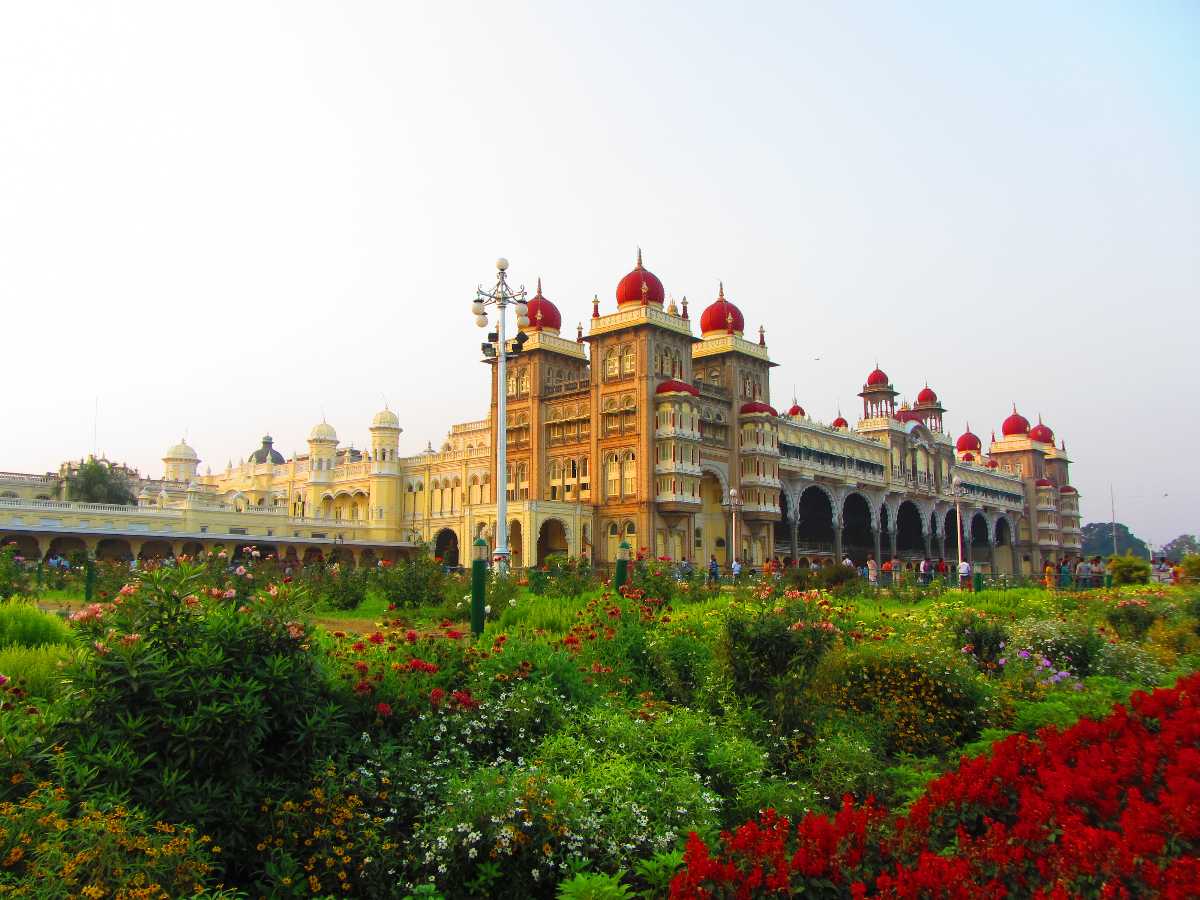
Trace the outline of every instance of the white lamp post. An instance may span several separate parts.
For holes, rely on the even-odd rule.
[[[738,490],[735,486],[729,490],[729,501],[731,509],[732,523],[732,536],[733,546],[732,550],[733,556],[730,565],[739,558],[740,554],[739,550],[737,522],[737,511],[741,503]]]
[[[965,492],[961,478],[955,475],[952,482],[955,501],[958,563],[960,567],[963,559],[963,550],[962,543],[963,527],[961,522],[960,501]]]
[[[507,461],[506,457],[507,427],[506,408],[507,386],[506,365],[508,352],[505,335],[505,310],[508,304],[515,304],[518,328],[529,326],[528,307],[525,302],[526,293],[523,285],[514,293],[506,282],[507,259],[501,258],[496,261],[497,278],[495,287],[490,291],[479,285],[472,309],[477,327],[486,328],[488,324],[486,306],[495,305],[497,327],[494,344],[484,343],[483,348],[486,355],[497,357],[496,473],[495,477],[497,512],[495,559],[501,571],[507,571],[509,555],[507,520]]]

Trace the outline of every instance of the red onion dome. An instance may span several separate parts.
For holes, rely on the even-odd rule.
[[[1073,486],[1065,485],[1059,489],[1061,494],[1077,494],[1078,492]]]
[[[1005,437],[1023,435],[1028,434],[1030,428],[1028,420],[1018,413],[1014,404],[1012,414],[1003,421],[1002,426],[1002,433]]]
[[[961,462],[975,462],[975,457],[973,453],[968,452],[963,454],[961,458]]]
[[[1043,424],[1039,415],[1038,424],[1028,431],[1030,439],[1036,441],[1044,443],[1053,444],[1054,440],[1054,433],[1049,427]]]
[[[831,422],[833,428],[841,429],[848,428],[849,424],[845,418],[840,415]]]
[[[540,330],[554,334],[558,334],[561,327],[561,316],[559,311],[553,303],[542,295],[541,280],[539,276],[537,284],[537,291],[534,297],[528,301],[528,316],[530,323],[527,330],[535,331]]]
[[[794,418],[802,418],[805,416],[805,412],[802,407],[795,403],[794,402],[788,411],[787,416]]]
[[[989,459],[987,465],[988,469],[999,469],[999,464],[998,460],[994,459]]]
[[[968,424],[968,429],[958,438],[955,449],[959,452],[981,452],[982,448],[982,444],[980,438],[971,432]]]
[[[866,382],[867,387],[887,386],[890,382],[888,376],[880,368],[876,367],[868,376]]]
[[[765,413],[778,418],[778,412],[770,405],[760,401],[751,401],[742,405],[739,411],[741,415],[760,413]]]
[[[674,393],[687,393],[695,396],[699,396],[699,390],[694,386],[676,379],[668,379],[659,385],[656,389],[655,393],[659,395]]]
[[[1048,479],[1043,477],[1036,480],[1035,486],[1040,488],[1049,487],[1053,487],[1054,485],[1052,481]]]
[[[932,405],[938,403],[938,398],[935,392],[927,385],[917,394],[916,403],[923,405]]]
[[[701,316],[700,325],[702,337],[713,337],[731,333],[741,336],[744,330],[744,318],[737,306],[726,300],[721,282],[717,300],[707,307]]]
[[[644,302],[661,307],[664,301],[665,293],[662,283],[653,273],[643,267],[641,250],[639,248],[635,269],[622,278],[616,289],[616,297],[619,308],[640,305]]]

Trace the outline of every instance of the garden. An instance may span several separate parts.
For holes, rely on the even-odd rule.
[[[518,578],[489,576],[485,631],[471,635],[467,581],[427,557],[362,571],[320,566],[290,572],[249,552],[236,561],[215,555],[134,573],[126,566],[98,566],[85,604],[81,571],[31,572],[5,551],[0,553],[0,759],[0,896],[50,898],[415,897],[587,898],[1197,896],[1200,871],[1200,587],[1135,584],[1079,591],[1027,587],[971,593],[936,584],[874,591],[843,573],[792,572],[726,586],[678,576],[665,562],[640,560],[620,588],[562,558]]]

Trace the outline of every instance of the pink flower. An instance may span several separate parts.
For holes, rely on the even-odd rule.
[[[232,589],[227,589],[222,595],[224,599],[232,599],[236,597],[236,591]]]
[[[244,576],[248,573],[244,566],[238,566],[234,573],[238,576]]]
[[[392,709],[388,703],[381,702],[376,705],[376,711],[381,717],[386,718],[392,716]]]
[[[120,589],[119,594],[123,596],[129,596],[133,594],[137,591],[137,584],[126,584]]]

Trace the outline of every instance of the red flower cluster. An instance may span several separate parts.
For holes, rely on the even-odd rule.
[[[401,665],[402,669],[407,668],[408,671],[415,672],[422,672],[428,674],[436,674],[439,670],[437,664],[425,661],[419,658],[413,658],[406,664]]]
[[[694,833],[689,840],[685,868],[672,883],[672,897],[750,896],[816,888],[831,881],[858,897],[879,897],[1125,896],[1196,897],[1200,887],[1200,673],[1182,679],[1173,689],[1133,695],[1129,708],[1119,705],[1102,721],[1083,720],[1067,730],[1044,728],[1035,740],[1017,734],[995,744],[988,755],[962,761],[958,769],[934,781],[906,816],[887,821],[870,801],[858,810],[846,802],[835,818],[809,814],[795,829],[771,812],[723,837],[717,858]]]

